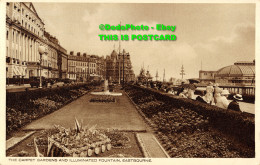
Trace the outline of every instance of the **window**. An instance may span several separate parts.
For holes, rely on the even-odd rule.
[[[15,39],[14,35],[14,31],[13,33],[13,43]]]
[[[22,7],[22,14],[24,14],[24,9]]]
[[[6,34],[6,38],[8,41],[8,36],[9,32],[8,30]]]
[[[16,43],[18,43],[18,36],[19,38],[18,34],[19,35],[17,31],[16,36]]]

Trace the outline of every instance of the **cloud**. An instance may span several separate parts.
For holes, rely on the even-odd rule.
[[[138,74],[141,67],[144,63],[146,69],[148,67],[154,77],[157,69],[162,78],[164,67],[166,71],[166,78],[175,77],[180,79],[180,68],[183,63],[186,74],[185,78],[198,77],[198,73],[201,68],[200,64],[202,60],[204,70],[216,70],[226,65],[230,65],[239,60],[253,60],[255,55],[254,41],[255,27],[254,29],[255,5],[241,4],[151,4],[142,4],[97,3],[60,3],[53,7],[53,3],[40,3],[37,9],[43,11],[38,13],[46,20],[46,29],[53,35],[57,36],[63,47],[69,51],[79,52],[85,52],[101,56],[109,55],[114,48],[118,50],[119,41],[100,41],[98,34],[115,34],[119,35],[120,31],[100,31],[99,24],[105,24],[118,25],[121,20],[122,25],[129,24],[154,26],[159,23],[163,23],[166,25],[177,25],[175,33],[177,37],[177,41],[121,41],[121,47],[130,53],[135,74]],[[120,33],[129,35],[134,34],[173,34],[169,31],[158,31],[154,30],[144,31],[130,31],[123,31]]]
[[[204,63],[203,67],[207,70],[215,70],[219,69],[224,66],[228,65],[232,65],[234,62],[239,61],[244,61],[253,60],[255,57],[255,28],[253,24],[237,24],[233,29],[231,34],[228,36],[221,36],[211,39],[207,42],[205,42],[194,45],[194,48],[199,57]]]
[[[182,64],[184,64],[187,68],[187,74],[192,77],[199,75],[194,69],[194,67],[190,69],[188,67],[194,65],[194,61],[197,59],[197,55],[192,46],[185,42],[178,41],[178,38],[177,41],[137,41],[139,40],[131,41],[133,40],[125,41],[121,41],[121,49],[125,48],[127,52],[130,52],[132,62],[134,71],[136,75],[139,74],[141,67],[144,63],[146,70],[149,66],[150,73],[155,76],[157,69],[159,72],[159,76],[163,77],[163,70],[166,69],[166,79],[169,79],[171,77],[180,77],[179,72]],[[98,26],[98,24],[93,24],[89,27],[94,35],[88,39],[92,41],[89,46],[91,47],[97,45],[103,50],[99,50],[98,55],[106,55],[111,52],[115,43],[116,49],[118,52],[118,47],[119,41],[100,41],[95,35],[97,36],[99,29],[93,25]],[[159,32],[151,29],[147,31],[122,31],[121,34],[127,34],[129,37],[133,34],[138,34],[142,35],[147,34],[155,34],[162,35],[169,34],[175,34],[168,31],[161,31]],[[135,23],[135,25],[146,25],[150,27],[158,24],[158,22],[152,21],[140,21]],[[119,35],[119,31],[105,31],[101,34],[115,34]],[[97,16],[105,11],[98,11],[101,13],[96,13],[95,18],[100,18]],[[93,49],[97,54],[97,49]],[[90,19],[86,19],[86,21],[90,21],[91,17]],[[91,50],[87,52],[92,52]],[[101,21],[100,19],[97,20]]]

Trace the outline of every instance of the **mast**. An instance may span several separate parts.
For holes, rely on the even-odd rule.
[[[156,76],[156,81],[158,81],[158,76],[159,78],[158,74],[158,70],[157,68],[156,74],[155,78]]]
[[[180,75],[182,76],[182,80],[184,75],[185,75],[184,66],[182,64]]]
[[[165,82],[165,67],[164,69],[163,78],[163,82]]]

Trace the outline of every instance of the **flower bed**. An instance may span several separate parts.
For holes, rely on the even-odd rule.
[[[29,123],[34,120],[46,115],[58,109],[72,101],[85,94],[92,88],[91,84],[87,85],[85,84],[81,84],[83,85],[68,86],[50,89],[46,89],[31,91],[12,93],[6,93],[7,98],[6,103],[7,101],[6,108],[6,132],[8,136],[14,131]]]
[[[57,133],[53,134],[49,137],[48,138],[48,151],[46,155],[54,157],[59,156],[64,156],[83,157],[92,156],[93,153],[97,154],[97,155],[111,149],[111,145],[110,143],[111,141],[105,134],[101,133],[97,130],[91,128],[89,129],[86,128],[78,130],[76,129],[66,129],[62,127],[57,127],[58,130]],[[55,153],[56,149],[60,150],[60,153]]]
[[[35,137],[34,140],[27,144],[28,147],[35,147],[35,153],[39,153],[44,156],[57,157],[86,157],[91,156],[98,155],[107,151],[109,151],[113,148],[118,149],[126,149],[131,148],[130,142],[130,138],[123,132],[116,130],[112,129],[104,130],[105,129],[99,130],[95,129],[95,126],[90,128],[86,127],[83,128],[78,122],[75,122],[75,129],[70,128],[66,129],[60,126],[55,125],[53,129],[43,130],[39,136]]]
[[[126,136],[126,133],[118,131],[119,130],[107,130],[103,131],[104,134],[111,139],[112,148],[119,148],[124,149],[132,147],[129,144],[130,140],[128,136]]]
[[[112,148],[108,151],[106,151],[97,155],[96,153],[92,151],[92,157],[124,157],[139,158],[143,157],[142,151],[141,151],[135,136],[136,136],[134,132],[121,132],[117,130],[109,130],[110,132],[114,132],[116,136],[112,136],[106,135],[111,141]],[[48,136],[58,133],[57,129],[50,129],[46,130],[38,131],[37,132],[17,145],[6,151],[6,155],[8,156],[19,157],[25,156],[26,157],[35,157],[35,149],[34,138],[40,153],[46,153],[46,154],[43,155],[46,156],[48,150]],[[112,145],[114,144],[119,145],[115,143],[118,139],[125,140],[123,143],[126,147],[118,147]],[[64,156],[70,156],[68,155],[62,155],[60,151],[56,150],[55,154],[59,155],[59,157]],[[102,133],[107,131],[108,130],[98,130]],[[116,137],[121,137],[122,134],[124,138],[122,139]],[[120,135],[116,135],[116,134],[120,134]]]
[[[95,102],[108,103],[112,103],[116,102],[116,99],[114,97],[110,96],[98,96],[100,97],[95,97],[90,99],[90,102]]]
[[[226,110],[191,100],[169,96],[153,90],[135,86],[128,86],[125,91],[129,96],[145,115],[153,127],[158,138],[171,157],[254,157],[254,117],[247,114]],[[220,142],[219,146],[216,145]],[[202,141],[198,139],[203,139]]]
[[[195,112],[184,108],[178,109],[175,108],[168,112],[167,111],[163,112],[159,112],[151,118],[154,123],[157,127],[157,130],[164,133],[169,134],[181,132],[188,132],[192,133],[198,129],[207,129],[209,121],[207,116],[207,118],[201,115],[199,115]]]

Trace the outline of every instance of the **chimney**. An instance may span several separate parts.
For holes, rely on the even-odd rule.
[[[83,57],[86,57],[88,55],[85,53],[83,53]]]
[[[70,55],[74,55],[74,51],[70,51]]]
[[[82,54],[79,52],[77,52],[77,56],[80,56]]]

